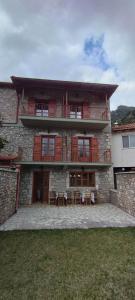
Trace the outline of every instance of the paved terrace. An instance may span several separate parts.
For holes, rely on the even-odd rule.
[[[88,229],[86,228],[109,227],[118,227],[135,226],[135,218],[126,213],[120,209],[110,204],[100,204],[102,205],[88,206],[72,206],[62,207],[38,205],[34,205],[30,207],[23,207],[19,209],[17,213],[7,220],[4,224],[0,226],[1,231],[11,230],[32,229],[50,229],[77,228],[83,228]]]

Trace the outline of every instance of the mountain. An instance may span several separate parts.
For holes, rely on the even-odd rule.
[[[118,122],[118,124],[124,124],[131,123],[135,122],[135,107],[131,107],[123,105],[121,105],[117,107],[117,109],[112,111],[111,114],[111,120],[113,125],[116,122]]]

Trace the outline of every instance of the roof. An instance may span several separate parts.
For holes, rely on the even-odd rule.
[[[68,81],[55,80],[45,79],[27,78],[23,77],[19,77],[11,76],[12,81],[17,91],[17,92],[21,92],[23,88],[43,88],[47,87],[63,89],[77,90],[93,92],[100,93],[105,93],[110,97],[114,92],[117,89],[118,85],[110,84],[89,83],[84,82]]]
[[[116,125],[115,124],[112,128],[112,132],[116,132],[127,131],[135,130],[135,123],[130,123],[130,124]]]
[[[14,89],[14,86],[12,82],[0,82],[0,88],[9,88]]]

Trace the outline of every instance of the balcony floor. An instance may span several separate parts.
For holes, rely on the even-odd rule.
[[[51,161],[47,162],[43,161],[18,161],[15,163],[22,165],[40,166],[49,166],[47,167],[51,166],[56,167],[62,166],[71,167],[94,167],[92,168],[97,167],[111,167],[112,165],[112,163],[102,162],[103,163],[99,162],[95,162],[97,163],[91,162],[58,162],[54,161],[56,162]]]
[[[33,127],[38,127],[42,128],[42,127],[46,126],[49,128],[53,128],[51,127],[58,128],[72,128],[81,129],[79,128],[86,129],[95,129],[95,130],[99,129],[103,129],[108,125],[110,121],[102,120],[84,119],[80,119],[62,118],[52,118],[46,117],[28,116],[20,116],[20,118],[24,126]]]

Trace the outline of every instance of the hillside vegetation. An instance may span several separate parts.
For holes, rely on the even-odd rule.
[[[120,106],[119,105],[115,111],[114,109],[111,113],[111,117],[112,123],[113,124],[116,122],[118,122],[118,124],[122,124],[133,123],[135,122],[135,107],[132,107],[121,105]]]

